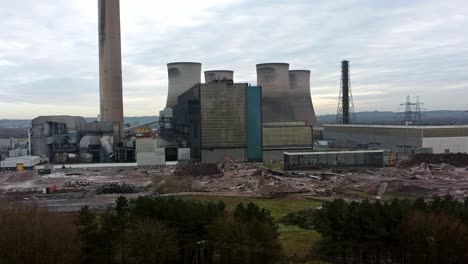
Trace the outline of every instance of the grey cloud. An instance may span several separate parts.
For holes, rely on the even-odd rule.
[[[419,95],[429,109],[450,109],[467,107],[464,99],[468,81],[468,38],[465,33],[468,23],[468,8],[463,1],[382,1],[360,0],[336,1],[281,1],[262,0],[258,1],[240,1],[216,5],[187,19],[187,25],[172,25],[122,10],[122,26],[125,111],[128,116],[134,113],[151,115],[164,106],[167,79],[166,63],[173,61],[201,61],[205,70],[222,68],[235,70],[235,80],[256,83],[255,64],[270,61],[288,61],[294,69],[310,69],[312,93],[317,114],[335,113],[336,105],[331,103],[333,99],[337,100],[340,81],[340,61],[346,59],[351,61],[351,78],[357,111],[374,110],[395,110],[408,94]],[[98,102],[97,33],[97,13],[89,3],[48,0],[40,1],[24,0],[10,3],[0,11],[2,31],[0,35],[0,97],[0,101],[25,100],[31,102],[39,99],[45,104],[54,104],[57,98],[66,99],[56,93],[66,87],[77,106],[77,114],[88,115],[92,113],[81,113],[78,105]],[[138,111],[132,108],[144,98],[150,98],[155,103],[140,104]],[[9,95],[13,90],[24,95],[22,99]],[[143,1],[141,6],[132,8],[133,13],[146,6]],[[32,6],[27,10],[19,11],[22,5]]]

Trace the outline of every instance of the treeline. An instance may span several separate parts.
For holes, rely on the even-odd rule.
[[[276,225],[268,210],[260,208],[252,203],[238,205],[233,212],[227,211],[223,202],[210,202],[206,203],[167,197],[141,197],[130,201],[123,197],[119,197],[114,206],[105,210],[93,210],[86,206],[82,207],[78,214],[61,214],[36,207],[0,204],[0,263],[123,263],[274,263],[283,259]]]
[[[314,254],[332,256],[335,263],[468,263],[468,199],[463,203],[446,196],[445,198],[435,198],[430,202],[426,202],[422,199],[412,201],[395,199],[388,202],[372,202],[366,201],[348,203],[341,199],[324,203],[321,210],[309,210],[287,216],[282,221],[291,224],[296,224],[306,228],[313,228],[323,236],[315,250]]]
[[[205,203],[169,197],[142,197],[129,201],[123,197],[119,197],[114,208],[100,212],[94,211],[86,206],[81,209],[76,221],[79,228],[84,263],[272,263],[281,258],[281,247],[277,239],[278,235],[277,227],[268,210],[262,209],[251,203],[244,205],[240,203],[232,213],[227,211],[223,202],[213,202]]]
[[[74,215],[67,215],[59,214],[35,207],[0,203],[0,263],[34,263],[38,264],[57,263],[82,263],[82,255],[80,239],[78,235],[77,228],[74,222]]]

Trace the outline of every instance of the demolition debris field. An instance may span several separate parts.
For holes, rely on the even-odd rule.
[[[318,200],[327,200],[339,197],[353,200],[368,199],[387,199],[395,197],[427,197],[450,195],[460,200],[468,196],[468,159],[465,154],[456,155],[424,155],[415,157],[412,161],[393,167],[347,171],[320,170],[314,171],[283,171],[279,169],[270,169],[262,164],[237,164],[239,163],[184,165],[173,167],[105,168],[97,169],[59,169],[47,175],[39,175],[36,170],[0,172],[0,196],[7,201],[22,203],[33,203],[63,211],[75,211],[85,204],[98,208],[104,208],[113,202],[120,194],[130,198],[142,195],[228,196],[233,197],[254,197],[273,198],[296,197]],[[44,194],[42,189],[56,185],[56,192]],[[268,167],[280,168],[280,164]]]

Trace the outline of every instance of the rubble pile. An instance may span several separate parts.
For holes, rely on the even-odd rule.
[[[135,193],[140,192],[138,188],[131,184],[119,183],[109,183],[97,187],[95,191],[96,195],[105,194],[122,194]]]
[[[179,176],[203,176],[216,175],[221,173],[221,172],[218,167],[217,164],[210,163],[206,163],[204,164],[191,164],[179,165],[174,172],[174,175]]]
[[[7,172],[5,176],[5,181],[13,183],[14,182],[23,182],[31,180],[35,178],[35,176],[33,172],[29,170],[24,170],[26,171],[15,172],[17,171],[11,172]]]
[[[65,187],[73,188],[74,187],[82,187],[91,186],[92,184],[91,182],[85,181],[69,181],[65,183],[64,186]]]

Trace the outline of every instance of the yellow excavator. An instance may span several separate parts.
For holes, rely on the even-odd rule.
[[[393,151],[391,155],[387,161],[385,165],[388,167],[392,167],[396,166],[397,162],[397,151]]]

